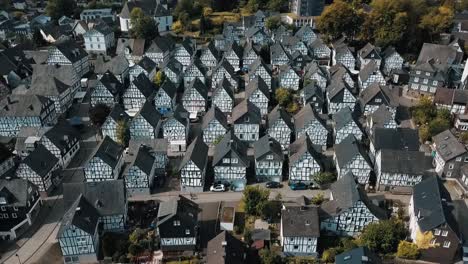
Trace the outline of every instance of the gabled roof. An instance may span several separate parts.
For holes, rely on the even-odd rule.
[[[317,152],[307,134],[305,134],[299,138],[289,146],[290,157],[289,158],[289,166],[291,167],[296,161],[300,160],[303,155],[307,152],[309,153],[320,166],[322,166],[321,160],[322,160],[321,154]]]
[[[361,155],[370,167],[372,167],[368,155],[366,151],[362,145],[356,138],[353,134],[350,134],[338,144],[334,146],[336,159],[338,164],[336,164],[342,167],[342,168],[355,158],[357,155]]]
[[[154,91],[155,93],[155,88],[153,84],[146,75],[142,72],[137,77],[133,79],[133,83],[136,88],[147,98],[151,97]]]
[[[177,89],[172,81],[170,81],[167,77],[161,86],[160,89],[160,90],[164,91],[171,99],[174,99],[177,94]],[[159,91],[158,92],[159,94]]]
[[[53,104],[53,101],[43,96],[37,95],[9,95],[0,102],[0,116],[25,117],[36,117],[40,115],[44,107],[45,106]]]
[[[134,0],[126,2],[125,3],[123,7],[119,16],[123,18],[129,19],[130,17],[131,11],[135,8],[140,8],[146,15],[153,16],[155,15],[156,7],[158,5],[159,1],[151,0]]]
[[[200,59],[197,57],[193,57],[188,68],[192,67],[196,67],[201,73],[204,77],[206,75],[207,71]],[[187,73],[187,70],[186,71]]]
[[[321,123],[324,128],[326,128],[326,125],[324,121],[318,114],[310,104],[306,104],[294,117],[294,121],[295,127],[298,130],[305,128],[305,126],[312,122],[313,120],[317,120],[320,124]]]
[[[382,262],[378,256],[377,254],[376,254],[366,247],[359,247],[344,252],[338,255],[336,255],[335,259],[335,263],[338,264],[368,264],[366,263],[373,264],[381,264]]]
[[[118,95],[122,93],[124,88],[121,82],[117,79],[115,75],[109,71],[108,71],[103,74],[103,75],[99,80],[100,83],[114,96]]]
[[[214,92],[213,91],[213,95],[215,95],[217,94],[219,90],[225,90],[229,97],[233,100],[234,100],[234,92],[233,88],[231,84],[227,79],[226,77],[223,77],[222,81],[218,83],[218,84]]]
[[[285,237],[320,237],[320,224],[318,211],[318,207],[313,206],[307,207],[290,206],[292,207],[287,207],[281,211],[282,236]]]
[[[379,52],[380,54],[379,48],[376,47],[370,43],[367,43],[365,46],[358,51],[358,55],[363,58],[367,58],[372,52],[374,52],[380,57]],[[378,59],[380,59],[379,58],[375,58]]]
[[[121,120],[129,121],[130,117],[125,111],[125,110],[122,105],[118,104],[115,104],[108,116],[108,118],[110,118],[117,122]]]
[[[74,63],[88,56],[88,53],[82,48],[74,41],[70,40],[66,40],[58,43],[56,41],[55,46],[71,63]]]
[[[241,264],[245,263],[245,250],[243,242],[242,242],[228,232],[227,231],[223,231],[215,237],[208,242],[206,256],[206,264]]]
[[[152,100],[147,100],[143,105],[139,112],[138,112],[136,116],[142,116],[153,128],[157,128],[161,120],[161,116],[152,103]]]
[[[386,59],[390,57],[391,56],[396,53],[396,54],[400,56],[400,55],[393,46],[388,46],[384,51],[382,55],[383,58]]]
[[[382,173],[407,173],[413,175],[424,175],[428,174],[428,170],[432,169],[432,158],[427,156],[426,157],[424,152],[414,151],[405,151],[397,150],[381,149],[381,161],[379,167]]]
[[[229,75],[235,80],[237,80],[236,76],[235,75],[235,71],[233,67],[226,58],[223,57],[219,63],[218,64],[213,71],[214,72],[218,71],[220,68],[224,68]]]
[[[244,58],[251,52],[249,51],[254,51],[258,56],[258,51],[254,45],[250,42],[247,41],[244,46],[243,51],[243,58]]]
[[[215,152],[213,158],[213,166],[215,166],[231,151],[235,153],[239,158],[241,163],[248,168],[249,162],[247,155],[247,148],[235,135],[232,129],[226,133],[221,141],[217,144],[215,148]]]
[[[213,119],[215,119],[226,129],[228,129],[228,125],[226,116],[224,114],[216,105],[212,105],[212,106],[204,116],[201,128],[202,130],[208,127],[210,123]]]
[[[232,116],[231,121],[234,123],[242,117],[246,115],[247,113],[251,117],[251,121],[249,122],[261,124],[261,114],[260,109],[248,100],[246,99],[234,107],[232,111]]]
[[[77,142],[80,138],[80,133],[76,130],[66,122],[60,122],[43,135],[50,140],[61,152],[61,155],[65,154],[68,150],[75,146],[70,143],[73,142]]]
[[[153,71],[156,67],[157,66],[155,62],[147,57],[148,56],[143,56],[141,60],[135,65],[137,65],[144,69],[145,71],[149,73]]]
[[[109,71],[115,75],[120,75],[127,71],[129,67],[129,63],[124,54],[122,53],[118,53],[120,54],[116,56],[111,58],[107,58],[103,56],[97,56],[97,57],[93,64],[94,66],[94,72],[97,74],[103,74],[107,71]]]
[[[175,47],[175,43],[172,38],[164,36],[157,36],[157,37],[153,39],[150,45],[146,50],[145,52],[148,53],[164,53],[171,52]]]
[[[328,74],[326,68],[322,67],[324,66],[319,65],[317,61],[312,61],[305,66],[304,70],[305,74],[304,75],[304,79],[309,79],[313,74],[317,73],[322,76],[328,79]]]
[[[399,128],[395,129],[387,128],[376,128],[372,134],[370,140],[371,140],[375,150],[387,149],[394,150],[399,150],[418,151],[420,146],[419,141],[419,135],[418,130],[414,129],[406,128]]]
[[[170,113],[166,116],[167,118],[166,122],[172,118],[176,120],[180,123],[185,126],[187,126],[189,125],[188,120],[189,114],[188,112],[181,104],[177,104],[172,112]]]
[[[313,79],[310,83],[303,88],[304,97],[304,101],[307,102],[314,96],[316,96],[319,100],[323,102],[324,100],[324,96],[322,88],[318,86],[317,82],[314,80]]]
[[[446,130],[434,136],[433,137],[433,142],[436,150],[439,155],[443,160],[447,162],[459,156],[464,154],[468,151],[464,145],[454,136],[450,130]]]
[[[101,216],[120,215],[126,213],[126,202],[127,204],[124,180],[112,180],[97,182],[81,182],[65,183],[63,184],[64,194],[64,207],[68,208],[73,205],[74,201],[82,195],[95,209]]]
[[[104,163],[108,164],[111,168],[115,168],[117,166],[120,159],[122,157],[123,149],[119,144],[114,141],[108,136],[106,136],[101,142],[98,146],[94,154],[91,159],[95,157],[97,157],[101,159]]]
[[[5,199],[8,206],[24,207],[27,206],[28,201],[30,201],[32,196],[38,188],[28,180],[20,178],[13,178],[11,179],[0,179],[0,197]],[[30,193],[29,190],[31,187],[32,191]]]
[[[145,40],[146,39],[134,39],[120,38],[117,40],[117,44],[116,53],[119,54],[125,54],[125,50],[128,48],[131,55],[136,56],[141,56],[144,54]]]
[[[428,43],[424,43],[421,49],[418,57],[417,62],[420,63],[428,62],[429,60],[433,60],[437,64],[444,66],[455,64],[459,64],[461,62],[462,56],[458,53],[456,48],[451,46],[443,45]]]
[[[265,135],[253,144],[254,150],[254,156],[256,160],[258,160],[263,159],[265,155],[272,154],[276,156],[276,160],[283,160],[284,156],[282,150],[281,144],[273,138],[268,135]]]
[[[349,107],[345,107],[341,109],[333,115],[333,119],[335,123],[335,128],[337,131],[341,129],[351,122],[353,122],[358,125],[359,125],[359,123],[355,118],[354,113]]]
[[[208,89],[204,83],[198,78],[195,78],[190,82],[189,87],[186,88],[184,93],[184,97],[187,94],[189,94],[191,89],[195,89],[206,101],[208,98]]]
[[[270,98],[270,94],[268,86],[260,75],[255,77],[250,81],[245,89],[245,97],[248,98],[254,93],[257,89],[261,91],[261,93],[265,95],[269,100]]]
[[[203,171],[205,168],[207,164],[208,154],[208,146],[203,142],[202,138],[198,137],[189,145],[179,167],[181,169],[190,161],[192,161],[199,169]]]
[[[321,38],[319,38],[315,39],[310,45],[310,49],[311,47],[313,50],[321,48],[325,48],[329,49],[329,47],[323,42]]]
[[[338,98],[339,99],[343,97],[344,96],[341,92],[345,90],[346,89],[351,92],[350,88],[348,86],[344,80],[340,79],[333,79],[331,83],[327,86],[326,91],[327,89],[329,99],[331,100],[336,97]],[[341,97],[337,97],[338,95]]]
[[[58,158],[46,149],[43,145],[39,144],[22,162],[27,165],[42,178],[46,176],[57,164],[59,162]]]
[[[436,176],[431,176],[417,184],[413,188],[413,193],[412,197],[413,203],[413,211],[414,215],[417,219],[418,225],[422,232],[430,231],[446,222],[444,211],[442,204],[441,197],[438,180]]]
[[[243,48],[235,41],[227,48],[229,49],[225,52],[228,52],[233,51],[236,55],[238,58],[242,58],[243,54]]]
[[[302,36],[306,33],[312,31],[313,33],[313,29],[308,25],[303,25],[295,34],[296,37],[302,38]]]
[[[201,49],[201,54],[208,52],[213,55],[217,62],[218,61],[220,60],[220,56],[219,52],[216,47],[214,41],[211,41],[206,47]]]
[[[398,106],[398,102],[397,101],[393,96],[393,95],[388,86],[381,86],[378,82],[374,82],[371,84],[364,90],[361,93],[358,100],[359,100],[362,108],[366,105],[374,98],[378,95],[381,94],[383,98],[383,102],[382,103],[388,106]]]
[[[278,119],[282,119],[288,127],[292,130],[294,129],[294,125],[292,121],[292,117],[281,107],[278,104],[268,115],[268,127],[270,127],[274,124],[275,124]]]
[[[56,96],[61,94],[69,88],[74,85],[78,78],[74,69],[72,65],[53,65],[37,64],[33,64],[33,73],[31,81],[31,93],[46,96]]]
[[[60,228],[57,234],[58,238],[62,236],[65,231],[72,226],[75,226],[80,229],[92,236],[94,236],[96,228],[99,223],[99,219],[100,215],[94,206],[89,203],[84,196],[80,194],[66,212],[63,217],[60,226]]]
[[[198,220],[198,216],[199,208],[197,204],[193,202],[182,196],[180,196],[160,203],[157,216],[157,226],[161,225],[172,218],[177,215],[179,219],[190,220],[190,221],[194,228]],[[173,230],[165,230],[165,232],[173,232]],[[164,230],[160,229],[160,233]],[[186,231],[182,230],[184,232]]]
[[[360,81],[363,82],[367,81],[369,78],[371,76],[379,72],[379,69],[376,61],[372,60],[368,63],[360,70],[359,75]]]
[[[390,110],[390,108],[384,105],[380,105],[370,116],[370,117],[372,120],[373,124],[373,128],[378,127],[383,127],[383,125],[392,120],[395,121],[393,115],[393,114]]]
[[[266,65],[261,58],[262,57],[258,57],[254,62],[253,61],[250,67],[250,73],[254,73],[261,65],[264,69],[265,68],[266,71],[271,77],[272,73],[271,68]]]
[[[134,166],[138,168],[146,174],[147,176],[152,177],[151,172],[155,162],[155,157],[151,155],[151,148],[147,146],[143,145],[139,145],[139,147],[136,154],[134,152],[131,156],[133,160],[130,160],[130,164],[126,167],[126,171],[127,171],[132,167]],[[127,175],[127,172],[124,172],[124,175]]]
[[[167,68],[169,69],[177,75],[179,75],[183,73],[183,65],[176,59],[172,57],[168,59],[167,59],[162,63],[161,67],[162,69]]]
[[[280,42],[276,42],[275,44],[270,47],[270,51],[271,57],[272,60],[279,57],[284,56],[286,56],[289,60],[289,55],[286,51],[283,46]]]
[[[298,79],[302,78],[301,77],[297,71],[290,65],[286,64],[287,65],[282,65],[279,67],[279,71],[280,71],[278,76],[280,79],[284,77],[287,74],[291,72],[293,72],[297,78]]]

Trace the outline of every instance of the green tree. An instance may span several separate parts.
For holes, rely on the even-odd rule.
[[[291,91],[291,90],[284,88],[277,88],[275,92],[275,98],[279,105],[285,108],[292,102],[293,98]]]
[[[281,24],[281,22],[280,17],[276,16],[271,16],[266,19],[265,25],[267,29],[271,31],[277,29]]]
[[[384,220],[378,222],[374,222],[365,227],[362,232],[359,238],[361,243],[377,253],[386,254],[396,252],[399,242],[405,238],[407,234],[407,230],[405,226],[404,222],[394,219]]]
[[[352,39],[361,28],[363,21],[362,15],[348,2],[341,0],[336,0],[331,5],[327,6],[317,20],[317,26],[318,30],[324,34],[330,39],[334,39],[340,37],[343,33]]]
[[[312,196],[311,202],[312,204],[317,205],[321,205],[325,200],[324,195],[321,193],[318,194],[313,197]]]
[[[437,36],[441,33],[447,32],[450,28],[453,22],[454,15],[454,11],[451,7],[447,6],[441,6],[439,7],[435,7],[427,14],[422,17],[419,26],[430,34],[431,38],[433,38]]]
[[[52,19],[56,20],[58,19],[64,15],[69,16],[71,17],[74,13],[74,11],[76,7],[76,1],[72,0],[49,0],[48,2],[47,0],[46,10],[46,14],[52,18]]]
[[[89,112],[89,116],[92,123],[96,126],[100,126],[103,124],[110,112],[110,108],[107,105],[100,103],[94,106],[95,107],[90,108]]]
[[[467,144],[468,142],[468,132],[462,132],[460,135],[460,139],[463,143]]]
[[[450,123],[450,119],[445,119],[438,117],[437,117],[429,123],[429,129],[430,137],[432,137],[450,128],[451,124]]]
[[[175,21],[172,25],[172,31],[176,33],[176,34],[180,34],[184,32],[183,31],[184,29],[182,24],[181,21]]]
[[[282,203],[280,197],[279,199],[275,198],[275,200],[270,201],[266,202],[265,206],[262,209],[262,216],[263,218],[268,220],[273,221],[279,220],[281,213]]]
[[[129,126],[127,121],[123,119],[122,119],[117,122],[116,130],[116,134],[117,142],[121,145],[126,147],[128,144],[130,137],[129,130]]]
[[[413,260],[418,259],[420,252],[417,246],[417,245],[414,244],[410,242],[402,240],[398,245],[397,256],[400,258],[408,259],[412,259]]]
[[[164,72],[165,71],[159,70],[155,75],[153,79],[154,84],[158,87],[160,87],[164,82],[166,78],[166,76]]]
[[[276,11],[279,12],[286,9],[287,5],[288,2],[285,0],[269,0],[267,6],[268,10],[272,11]]]
[[[213,9],[209,7],[204,7],[203,10],[203,16],[207,17],[211,15],[213,13]]]
[[[248,186],[244,189],[243,194],[243,201],[245,205],[245,212],[249,215],[254,215],[259,216],[268,202],[270,191],[266,189],[262,188],[258,186]]]
[[[130,32],[133,38],[147,39],[150,40],[154,39],[155,37],[159,35],[158,28],[154,19],[149,16],[145,15],[141,8],[134,8],[131,12],[130,16],[131,28]]]
[[[246,5],[247,10],[252,13],[256,12],[256,11],[260,9],[258,8],[262,5],[260,5],[260,1],[258,0],[248,0],[247,4]]]
[[[325,263],[333,263],[335,262],[335,258],[337,254],[337,252],[335,248],[331,248],[324,250],[324,251],[322,255],[321,260]]]
[[[334,173],[328,172],[320,172],[315,174],[314,173],[313,178],[314,182],[320,185],[328,184],[333,182],[336,181],[336,176]]]
[[[265,248],[266,249],[261,249],[259,252],[260,260],[261,264],[282,264],[282,260],[280,256],[275,252],[269,249]]]

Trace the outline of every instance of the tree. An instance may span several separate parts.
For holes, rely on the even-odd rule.
[[[245,205],[245,212],[250,215],[257,215],[255,216],[261,215],[262,212],[264,207],[265,207],[268,202],[270,191],[266,189],[262,188],[258,186],[248,186],[244,189],[243,194],[243,201]]]
[[[116,130],[116,134],[117,142],[121,145],[126,147],[128,144],[130,137],[129,130],[129,126],[127,121],[123,119],[122,119],[117,122]]]
[[[275,200],[270,201],[266,202],[265,206],[262,209],[262,217],[270,221],[275,221],[279,219],[281,215],[281,211],[282,205],[281,198],[275,198]]]
[[[450,128],[450,119],[444,119],[440,117],[436,117],[434,120],[430,121],[429,126],[429,132],[431,137],[432,137]]]
[[[49,0],[48,2],[47,0],[46,10],[46,14],[52,18],[52,19],[57,20],[64,15],[68,16],[72,16],[76,7],[76,1],[72,0]]]
[[[248,0],[247,4],[246,5],[247,10],[252,13],[256,12],[259,9],[260,5],[259,0]]]
[[[326,263],[333,263],[335,262],[335,258],[337,254],[336,249],[334,248],[329,248],[324,251],[322,255],[321,260]]]
[[[172,31],[176,33],[177,34],[181,34],[183,31],[184,30],[181,21],[175,21],[172,25]]]
[[[128,252],[133,256],[135,256],[139,254],[143,249],[139,244],[130,244],[129,249],[128,247]]]
[[[155,38],[155,37],[159,35],[158,28],[154,19],[149,16],[145,15],[141,8],[137,7],[132,10],[130,15],[131,29],[130,31],[133,38],[147,39],[151,40]]]
[[[442,6],[433,8],[430,12],[422,17],[419,26],[430,34],[431,38],[437,36],[441,33],[447,32],[451,26],[453,22],[454,15],[454,11],[450,6]]]
[[[314,182],[320,185],[328,184],[333,182],[336,181],[336,176],[334,173],[328,172],[319,172],[315,174],[314,173],[313,178]]]
[[[405,226],[404,222],[394,219],[384,220],[378,222],[374,222],[365,227],[362,232],[359,238],[361,243],[377,253],[386,254],[391,253],[396,251],[398,246],[399,241],[403,240],[407,234],[407,230]]]
[[[265,25],[268,30],[272,31],[278,28],[281,24],[281,22],[280,17],[276,16],[271,16],[273,17],[268,17],[266,20]]]
[[[164,82],[166,78],[166,76],[164,72],[165,71],[159,70],[155,75],[153,79],[154,84],[158,87],[160,87]]]
[[[460,139],[463,143],[467,144],[468,142],[468,132],[462,132],[460,135]]]
[[[260,49],[259,54],[261,58],[263,61],[264,62],[268,64],[270,63],[270,46],[268,45],[263,45]]]
[[[327,6],[317,20],[317,27],[321,33],[325,34],[329,39],[334,39],[340,37],[343,33],[352,39],[353,39],[356,34],[357,30],[360,30],[363,22],[362,15],[357,12],[350,3],[342,0],[336,0],[331,5]]]
[[[287,8],[285,8],[287,5],[287,1],[283,0],[269,0],[267,6],[268,10],[272,11],[276,11],[279,12]]]
[[[110,108],[107,105],[100,103],[94,106],[95,107],[90,108],[89,112],[89,116],[92,123],[96,126],[100,126],[103,124],[110,112]]]
[[[313,197],[312,196],[311,202],[312,204],[317,205],[321,205],[325,200],[324,195],[321,193],[318,194]]]
[[[282,262],[281,258],[277,253],[270,250],[271,249],[264,248],[259,251],[260,260],[261,264],[282,264]]]
[[[397,257],[406,259],[410,259],[414,260],[419,258],[420,252],[417,246],[411,242],[405,241],[404,240],[399,242],[397,253]]]
[[[285,88],[277,88],[275,92],[275,98],[279,105],[285,108],[291,103],[293,98],[292,94],[290,90]]]
[[[213,13],[213,9],[209,7],[204,7],[203,10],[203,16],[207,17],[211,15]]]
[[[418,229],[416,233],[416,238],[415,243],[419,249],[427,249],[433,247],[437,246],[436,245],[432,243],[434,236],[432,232],[433,231],[430,231],[422,232]]]

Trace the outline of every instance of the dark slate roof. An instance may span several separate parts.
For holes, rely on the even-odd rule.
[[[133,56],[141,56],[144,54],[145,40],[146,39],[133,39],[119,38],[117,41],[116,53],[119,54],[125,54],[125,50],[128,48],[130,52]]]
[[[92,157],[98,157],[101,159],[112,168],[116,168],[114,167],[117,166],[118,162],[121,157],[123,152],[123,148],[117,143],[114,141],[108,136],[106,136],[101,142],[97,148],[96,151]]]
[[[390,110],[390,108],[384,105],[380,105],[370,116],[372,120],[373,125],[372,123],[373,128],[379,127],[383,127],[386,123],[392,121],[390,120],[394,120],[393,114]]]
[[[307,85],[303,88],[304,96],[304,100],[307,102],[309,102],[313,96],[316,96],[322,103],[324,100],[324,96],[322,88],[320,88],[315,80],[313,80]]]
[[[22,162],[27,165],[42,178],[46,176],[56,165],[59,161],[56,156],[55,156],[50,152],[44,146],[39,144]]]
[[[89,54],[74,41],[70,40],[66,40],[58,43],[56,41],[55,47],[69,60],[73,63],[74,63],[82,59],[87,56]]]
[[[213,72],[216,72],[220,67],[224,68],[229,75],[236,81],[237,81],[237,77],[236,77],[234,68],[226,58],[222,58],[220,62],[217,65],[215,69],[213,69]]]
[[[271,68],[264,63],[260,56],[254,61],[253,61],[250,67],[250,71],[248,71],[252,73],[254,72],[261,66],[265,68],[267,73],[271,76],[272,74]]]
[[[69,151],[69,150],[76,145],[69,144],[72,142],[76,142],[80,139],[80,135],[78,131],[66,122],[60,122],[43,135],[48,138],[61,152],[62,155]]]
[[[368,80],[370,76],[371,76],[377,72],[378,70],[379,72],[378,66],[376,61],[372,60],[364,66],[365,67],[361,69],[359,73],[359,77],[362,82],[364,82]]]
[[[424,43],[420,51],[417,62],[419,63],[423,63],[427,62],[432,59],[437,64],[444,66],[460,63],[462,58],[458,53],[456,48],[450,46],[428,43]]]
[[[294,123],[296,130],[303,129],[308,124],[314,120],[318,120],[322,125],[322,126],[326,128],[326,124],[325,122],[318,114],[310,104],[306,104],[294,117]]]
[[[162,69],[167,68],[169,69],[177,75],[179,75],[183,73],[183,66],[177,59],[170,57],[172,58],[167,59],[162,63],[161,67]]]
[[[206,48],[201,51],[204,52],[210,52],[216,59],[218,62],[220,59],[220,54],[215,45],[214,41],[211,41],[207,46]]]
[[[248,167],[249,163],[247,155],[247,147],[234,135],[234,131],[232,129],[226,133],[221,141],[217,144],[215,148],[215,152],[213,158],[213,167],[217,164],[231,151],[235,152],[239,158],[241,163],[246,167]]]
[[[123,120],[127,121],[131,118],[130,117],[125,111],[122,105],[118,104],[116,104],[113,108],[109,114],[108,118],[111,118],[116,122],[123,119]]]
[[[250,52],[252,50],[257,54],[258,54],[258,50],[255,47],[251,42],[246,42],[244,46],[243,53],[243,58],[245,58]]]
[[[138,90],[147,98],[149,98],[155,90],[155,88],[153,84],[149,79],[144,73],[140,73],[135,79],[134,77],[133,83]]]
[[[317,152],[308,136],[307,135],[303,135],[303,136],[299,138],[289,146],[290,155],[289,158],[289,166],[292,166],[295,162],[301,158],[303,154],[307,152],[311,154],[315,161],[319,163],[322,166],[321,162],[322,158],[320,153]]]
[[[393,46],[389,46],[383,51],[382,56],[385,60],[386,59],[393,55],[395,53],[399,54]]]
[[[109,92],[115,96],[116,95],[122,94],[124,87],[120,81],[116,78],[114,74],[109,71],[105,72],[99,81]]]
[[[53,65],[33,64],[33,73],[31,83],[31,89],[29,92],[40,95],[45,96],[57,96],[63,93],[75,83],[75,81],[78,81],[74,68],[70,65]]]
[[[320,224],[318,212],[318,208],[314,206],[308,207],[302,207],[294,206],[292,207],[287,207],[281,211],[281,220],[283,235],[285,237],[320,237]]]
[[[124,54],[125,53],[120,53],[120,54],[116,56],[111,58],[107,58],[103,56],[97,56],[97,57],[93,64],[94,66],[94,72],[97,74],[103,74],[107,71],[111,72],[115,75],[120,75],[127,71],[129,67],[129,63]]]
[[[325,48],[329,49],[327,45],[325,44],[321,38],[318,38],[314,40],[310,45],[311,48],[314,49]]]
[[[208,100],[208,89],[204,83],[198,78],[195,78],[190,82],[189,87],[185,89],[184,95],[189,94],[191,89],[195,89],[205,100]]]
[[[141,57],[143,58],[136,64],[138,65],[142,68],[147,72],[149,73],[153,71],[156,67],[157,66],[155,62],[147,57],[145,56]]]
[[[158,36],[152,41],[150,45],[146,51],[148,53],[162,53],[171,52],[175,47],[175,42],[171,39],[173,38],[162,36]]]
[[[170,228],[159,228],[159,233],[162,238],[179,237],[183,237],[187,236],[185,233],[186,229],[190,229],[191,233],[191,237],[195,231],[198,221],[198,213],[201,211],[198,205],[190,200],[182,196],[177,197],[170,200],[162,202],[159,205],[158,213],[157,218],[157,227],[161,227],[166,222],[176,216],[180,221],[183,225],[178,228],[173,226],[172,222],[170,222]]]
[[[59,237],[69,228],[73,225],[87,233],[93,236],[95,233],[96,228],[99,223],[99,218],[100,216],[95,207],[86,200],[83,195],[79,194],[68,208],[69,208],[64,215],[61,222],[60,228],[58,232],[57,237]]]
[[[326,89],[328,93],[328,97],[331,101],[332,100],[336,97],[336,100],[342,101],[343,97],[344,97],[344,93],[341,92],[347,89],[351,92],[350,88],[348,86],[344,80],[340,79],[333,79]]]
[[[446,130],[434,136],[433,137],[433,141],[435,148],[437,152],[443,160],[447,162],[461,155],[466,154],[467,150],[464,144],[463,144],[454,136],[450,130]]]
[[[360,143],[352,133],[343,140],[338,144],[334,146],[337,163],[342,167],[344,166],[354,159],[357,155],[361,155],[364,159],[368,163],[370,167],[372,167],[367,153],[363,146]]]
[[[27,202],[31,200],[31,198],[34,193],[38,188],[33,184],[29,181],[21,178],[14,178],[12,179],[0,179],[0,197],[3,197],[6,201],[8,206],[15,206],[20,207],[27,206]],[[32,188],[32,192],[28,192],[28,188]]]
[[[388,86],[382,86],[377,82],[373,82],[372,84],[368,86],[365,90],[362,91],[359,97],[359,100],[362,108],[378,95],[381,94],[384,100],[382,103],[389,106],[398,106],[398,102],[397,101],[393,96]]]
[[[227,79],[226,77],[223,77],[223,80],[220,82],[218,84],[214,92],[213,93],[214,95],[217,94],[218,90],[225,90],[229,96],[230,96],[233,101],[234,99],[234,89],[231,84]]]
[[[346,74],[351,75],[348,68],[341,63],[337,63],[329,68],[330,77],[332,80],[332,82],[336,80],[343,80]]]
[[[447,222],[446,221],[442,204],[441,197],[438,180],[436,176],[431,176],[417,184],[413,188],[413,211],[414,215],[417,219],[418,225],[422,232],[429,231]]]
[[[359,121],[358,123],[355,118],[354,113],[349,107],[347,107],[340,109],[338,112],[333,115],[333,119],[335,124],[335,128],[337,131],[344,127],[351,122],[353,122],[359,125]]]
[[[107,180],[109,181],[93,182],[83,182],[65,183],[63,184],[64,196],[64,207],[68,208],[73,205],[74,201],[82,195],[97,211],[100,215],[105,216],[122,214],[126,214],[126,202],[127,204],[124,180]]]
[[[278,42],[276,43],[270,47],[271,60],[272,59],[276,59],[274,58],[280,57],[284,55],[286,55],[286,57],[289,57],[289,55],[286,51],[281,43]]]
[[[94,27],[87,32],[86,31],[85,35],[92,32],[92,31],[96,31],[104,35],[107,35],[113,33],[113,32],[112,28],[105,23],[102,19],[98,19],[99,23],[95,24]]]
[[[241,46],[236,42],[235,41],[230,45],[229,50],[229,51],[232,50],[236,54],[238,58],[242,58],[243,54],[243,50]]]
[[[249,116],[249,123],[256,123],[260,124],[261,122],[261,116],[260,109],[252,103],[246,99],[234,107],[232,111],[232,117],[231,121],[234,123],[237,121],[242,122],[244,121],[240,119],[245,116],[247,113]]]
[[[371,43],[367,43],[365,46],[358,51],[358,55],[363,58],[366,58],[371,52],[375,51],[377,55],[380,53],[378,48],[377,48],[373,45]]]
[[[173,111],[167,115],[167,120],[173,118],[180,122],[181,124],[185,126],[189,125],[188,122],[189,113],[188,112],[181,104],[177,104],[179,105],[176,105]]]
[[[248,98],[258,89],[269,99],[270,98],[270,94],[268,86],[265,82],[261,76],[256,76],[255,78],[250,81],[245,89],[245,97]]]
[[[335,263],[338,264],[381,264],[382,262],[380,259],[377,254],[376,254],[366,247],[359,247],[354,249],[346,251],[340,254],[336,255],[335,259]]]
[[[283,108],[278,105],[268,114],[268,126],[271,127],[278,119],[282,119],[291,130],[294,130],[294,125],[292,119],[292,118]]]
[[[152,177],[151,172],[152,169],[155,161],[155,157],[151,155],[151,148],[147,146],[143,145],[139,145],[139,147],[136,154],[132,154],[131,157],[133,158],[130,163],[126,168],[127,170],[134,166],[138,168],[142,171],[147,175]],[[126,174],[128,173],[123,173]]]
[[[373,215],[382,220],[387,218],[387,215],[385,211],[372,203],[369,199],[366,193],[361,186],[356,183],[354,177],[351,172],[342,177],[337,180],[330,188],[333,196],[333,200],[327,202],[321,207],[322,211],[326,215],[336,215],[353,207],[357,201],[362,201],[370,211]]]
[[[0,164],[2,163],[8,159],[13,156],[13,154],[4,144],[0,143]]]
[[[268,135],[265,135],[253,144],[254,150],[254,156],[256,160],[259,160],[264,158],[265,156],[270,154],[276,156],[274,160],[283,160],[284,156],[282,150],[281,144],[273,138]]]
[[[123,7],[119,16],[123,18],[130,18],[131,11],[135,8],[141,8],[142,10],[146,15],[153,16],[155,15],[156,9],[158,2],[159,1],[151,0],[134,0],[126,2],[125,3]]]
[[[217,107],[214,105],[213,105],[204,116],[203,118],[202,127],[201,125],[202,130],[208,127],[209,123],[214,119],[216,119],[226,130],[228,127],[227,119],[226,117],[222,111]]]
[[[313,31],[313,29],[308,25],[303,25],[295,34],[296,37],[302,38],[302,36],[306,33],[308,32],[306,31]]]
[[[193,55],[194,52],[193,47],[192,41],[191,38],[185,38],[182,42],[181,44],[184,49],[191,55]]]
[[[245,263],[244,254],[245,251],[244,244],[239,240],[228,232],[227,231],[223,231],[215,237],[208,242],[206,256],[206,264],[241,264]]]
[[[206,164],[208,157],[208,147],[203,141],[200,137],[198,137],[189,145],[183,158],[180,165],[180,170],[184,166],[191,160],[199,169],[203,171],[205,169],[207,162]]]
[[[385,128],[376,128],[371,136],[371,140],[374,146],[375,150],[387,149],[394,150],[399,150],[418,151],[420,146],[419,141],[419,135],[418,130],[407,128],[399,128],[395,129]]]
[[[43,96],[37,95],[9,95],[8,97],[3,99],[0,103],[0,116],[23,117],[36,117],[40,115],[44,106],[49,105],[54,103],[51,100]]]
[[[177,94],[177,89],[174,84],[173,82],[166,78],[166,79],[162,85],[161,85],[160,89],[164,91],[171,99],[175,98],[175,97]]]
[[[154,128],[157,128],[161,120],[161,116],[154,106],[153,105],[151,100],[147,100],[143,105],[139,112],[138,111],[137,116],[140,115]]]
[[[431,157],[425,156],[425,152],[413,151],[406,151],[394,150],[383,149],[381,152],[381,158],[380,169],[382,172],[395,173],[405,173],[412,174],[423,175],[427,174],[427,171],[432,168],[432,161]]]
[[[305,72],[304,79],[309,79],[311,75],[317,72],[324,77],[328,79],[328,75],[327,69],[320,65],[319,65],[317,61],[312,61],[305,66],[304,71]]]
[[[141,145],[145,146],[149,148],[151,153],[154,154],[162,154],[167,153],[167,149],[168,143],[167,139],[161,138],[152,139],[146,138],[142,138],[144,139],[130,139],[129,144],[129,153],[136,153],[139,149]]]

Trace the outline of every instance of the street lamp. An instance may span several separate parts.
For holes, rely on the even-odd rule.
[[[15,254],[15,255],[18,259],[19,264],[22,264],[20,258],[18,254]]]

